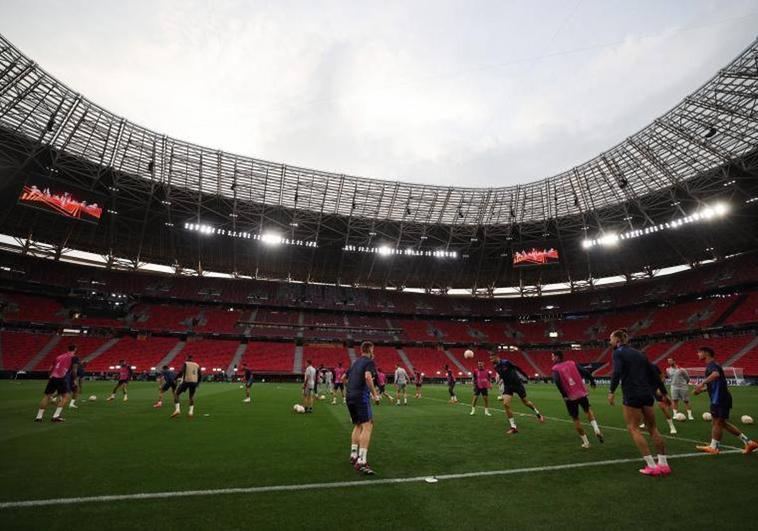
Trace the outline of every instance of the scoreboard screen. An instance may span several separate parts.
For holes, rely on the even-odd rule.
[[[532,248],[526,250],[513,252],[513,263],[514,267],[544,266],[559,263],[559,253],[555,248],[543,249]]]
[[[66,185],[44,178],[29,178],[23,187],[18,199],[19,204],[65,217],[94,223],[98,223],[103,213],[102,203],[95,194],[90,192],[80,191]]]

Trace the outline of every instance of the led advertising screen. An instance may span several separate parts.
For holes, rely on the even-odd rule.
[[[513,263],[514,267],[542,266],[560,263],[559,262],[559,253],[555,248],[543,249],[532,248],[527,250],[513,252]]]
[[[18,199],[20,204],[69,218],[95,223],[99,222],[103,212],[102,200],[94,193],[79,190],[75,188],[49,179],[32,177],[28,179],[23,188]]]

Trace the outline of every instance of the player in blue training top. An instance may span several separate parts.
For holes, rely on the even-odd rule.
[[[641,474],[651,476],[667,475],[672,472],[667,463],[665,444],[656,425],[654,405],[656,389],[660,391],[663,403],[670,404],[666,388],[654,367],[642,353],[628,346],[629,337],[626,330],[620,329],[613,332],[610,336],[610,342],[613,348],[613,370],[608,401],[611,406],[615,405],[615,392],[620,382],[623,395],[623,412],[628,431],[647,465],[640,470]],[[653,459],[647,442],[639,427],[643,420],[653,440],[658,452],[658,465]]]
[[[155,408],[160,408],[163,404],[163,393],[171,388],[172,394],[174,396],[177,388],[176,377],[175,373],[167,365],[163,365],[161,371],[158,375],[159,393],[159,400],[152,406]]]
[[[503,391],[502,400],[507,418],[510,426],[506,433],[510,435],[518,433],[511,406],[512,398],[514,394],[518,395],[524,405],[533,410],[539,422],[544,423],[544,417],[536,407],[534,403],[527,399],[527,394],[523,384],[521,378],[528,381],[528,377],[524,371],[510,361],[505,359],[500,359],[496,353],[492,353],[489,358],[493,364],[495,369],[499,376],[503,386]]]
[[[740,439],[744,445],[743,453],[748,454],[758,449],[758,443],[750,439],[736,427],[728,422],[732,405],[732,396],[728,389],[728,384],[722,367],[714,360],[715,354],[712,348],[705,346],[699,348],[697,353],[700,360],[706,362],[705,378],[694,390],[695,396],[707,389],[710,399],[710,411],[712,418],[712,437],[710,445],[696,446],[698,450],[717,455],[720,451],[720,443],[725,429]]]
[[[245,389],[246,396],[243,402],[246,403],[251,403],[251,387],[253,386],[254,380],[252,370],[246,365],[248,364],[243,364],[243,374]]]
[[[376,376],[376,369],[373,357],[374,344],[365,340],[360,347],[362,356],[357,358],[343,377],[343,381],[346,385],[346,401],[351,420],[354,426],[351,436],[351,442],[350,461],[358,472],[369,475],[375,474],[373,470],[367,463],[367,453],[373,429],[373,421],[370,400],[380,401],[374,385],[374,380]]]

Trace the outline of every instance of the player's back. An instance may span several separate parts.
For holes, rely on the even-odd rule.
[[[724,373],[723,369],[719,364],[712,360],[706,367],[705,376],[706,378],[715,372],[719,375],[716,379],[708,383],[707,388],[712,404],[731,404],[731,395],[728,389],[728,383]]]
[[[655,368],[643,353],[626,345],[621,345],[613,351],[613,373],[612,382],[617,379],[620,379],[622,390],[624,396],[645,397],[654,394],[656,386],[656,379],[660,378],[660,372],[656,373]]]
[[[50,374],[50,378],[65,378],[68,374],[76,358],[72,352],[68,351],[56,357],[53,367]]]
[[[571,360],[567,360],[556,364],[552,367],[553,372],[560,380],[561,386],[569,400],[576,400],[587,395],[587,391],[581,374],[575,362]]]
[[[348,398],[355,398],[369,395],[369,390],[365,380],[365,373],[368,372],[375,376],[376,372],[375,365],[372,359],[365,356],[361,356],[354,361],[347,373],[348,377],[346,388],[346,394]]]
[[[186,361],[184,365],[183,376],[183,381],[189,383],[197,383],[199,378],[199,373],[200,369],[199,364],[193,361]]]

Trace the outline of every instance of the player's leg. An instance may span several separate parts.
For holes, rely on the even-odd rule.
[[[642,408],[642,415],[647,426],[647,429],[652,439],[658,454],[658,467],[660,472],[665,475],[671,472],[667,462],[665,442],[658,429],[655,419],[655,409],[651,406],[646,406]]]
[[[52,392],[49,392],[49,388],[50,384],[48,382],[48,387],[47,387],[39,404],[38,409],[37,415],[34,421],[42,421],[44,413],[50,401],[51,395],[52,397]]]
[[[373,420],[369,420],[363,423],[359,437],[359,445],[357,466],[362,467],[367,467],[367,453],[369,448],[373,427]],[[369,468],[367,473],[374,473]]]
[[[634,443],[637,447],[645,462],[646,466],[645,470],[652,474],[657,474],[657,467],[651,453],[647,442],[640,430],[639,426],[643,419],[643,413],[641,408],[632,407],[624,405],[623,408],[623,413],[627,429]]]
[[[722,423],[723,428],[730,433],[738,438],[744,445],[744,453],[750,453],[758,449],[758,443],[752,440],[735,426],[729,422],[726,418],[722,419],[719,419]]]
[[[535,404],[530,400],[527,397],[525,390],[522,388],[519,393],[519,396],[523,404],[533,410],[537,418],[540,422],[544,422],[544,417],[537,408]]]
[[[478,399],[478,392],[475,388],[472,398],[471,408],[470,415],[475,415],[475,410]]]
[[[663,401],[659,401],[658,404],[660,409],[663,413],[669,427],[671,435],[676,435],[677,431],[675,425],[674,425],[672,416],[667,405]]]
[[[128,399],[128,384],[126,383],[124,383],[122,387],[123,393],[123,401],[127,401]]]
[[[175,409],[171,416],[171,418],[179,417],[180,413],[180,396],[186,389],[186,384],[184,381],[178,388],[174,394],[174,403]]]
[[[508,394],[503,394],[503,401],[504,410],[510,426],[509,430],[506,432],[509,434],[514,434],[518,432],[517,428],[511,407],[512,395]]]
[[[362,429],[362,424],[355,424],[351,434],[350,462],[352,464],[356,464],[358,457],[358,453],[360,441],[360,436]]]
[[[485,416],[491,416],[489,409],[488,389],[485,388],[482,392],[484,404],[485,406]]]
[[[194,414],[195,399],[194,399],[197,388],[196,384],[194,385],[190,385],[188,392],[189,397],[189,401],[188,416],[193,418]]]
[[[683,401],[685,405],[685,408],[687,412],[687,416],[688,420],[695,420],[692,411],[691,403],[688,397],[685,397]]]
[[[121,385],[121,382],[117,382],[117,383],[112,391],[111,395],[107,398],[107,401],[111,401],[115,399],[116,394],[119,389]]]
[[[604,443],[604,438],[597,421],[593,411],[589,405],[589,401],[587,401],[587,407],[585,411],[586,416],[591,425],[596,436],[601,443]]]

